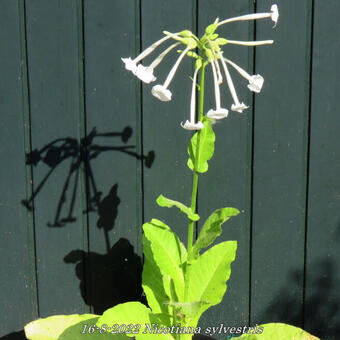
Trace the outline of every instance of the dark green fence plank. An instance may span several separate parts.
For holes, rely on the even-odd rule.
[[[315,1],[313,40],[313,55],[311,105],[310,164],[309,181],[306,268],[305,327],[316,335],[325,340],[339,339],[340,325],[340,295],[339,291],[340,279],[340,266],[339,262],[340,246],[340,210],[340,161],[339,138],[340,112],[337,104],[340,91],[339,78],[340,74],[339,69],[340,48],[339,43],[339,22],[337,14],[340,10],[340,1],[333,0],[325,2]]]
[[[139,87],[136,87],[136,78],[124,68],[121,57],[135,56],[136,52],[136,37],[139,37],[139,9],[138,2],[87,0],[84,7],[85,41],[86,97],[87,136],[95,133],[94,139],[88,138],[88,167],[87,171],[89,196],[89,237],[90,251],[89,258],[91,282],[89,301],[97,313],[114,305],[129,300],[137,300],[141,298],[141,248],[142,198],[139,192],[141,185],[140,127],[139,120]]]
[[[247,81],[230,67],[230,71],[239,99],[251,107],[240,114],[230,110],[232,101],[223,70],[221,69],[224,80],[220,88],[221,94],[222,106],[229,109],[229,114],[228,118],[217,123],[214,127],[216,138],[215,153],[213,158],[210,162],[208,174],[200,176],[199,183],[199,212],[203,221],[199,223],[200,227],[204,221],[215,209],[228,206],[234,207],[242,210],[241,214],[224,224],[223,233],[218,242],[229,240],[237,240],[238,244],[237,256],[232,268],[232,273],[228,285],[226,294],[221,304],[212,308],[206,312],[201,323],[203,327],[223,324],[227,326],[240,326],[248,324],[249,314],[249,275],[250,215],[251,153],[252,131],[251,127],[252,119],[252,96],[246,87]],[[204,28],[218,17],[222,20],[228,18],[254,12],[253,4],[248,1],[199,1],[199,15],[198,23],[201,34]],[[238,22],[225,25],[220,27],[217,32],[222,37],[233,40],[253,40],[252,23],[244,22]],[[252,73],[252,49],[247,47],[226,45],[223,49],[225,57]],[[209,65],[206,80],[206,98],[205,113],[215,105],[214,96],[213,78],[210,65]]]
[[[0,151],[1,162],[0,173],[1,184],[0,215],[0,252],[2,260],[0,274],[2,284],[0,295],[2,317],[0,323],[0,336],[21,329],[24,324],[37,317],[36,283],[35,276],[33,215],[25,209],[20,200],[25,198],[30,192],[30,169],[25,170],[25,152],[30,146],[27,134],[29,130],[29,111],[27,89],[24,19],[22,1],[13,1],[9,0],[0,2],[0,43],[2,47],[0,54],[0,72],[1,76],[0,89],[0,108],[1,118]]]
[[[78,39],[78,10],[76,1],[55,1],[31,0],[26,3],[27,13],[28,59],[29,65],[32,132],[32,146],[34,150],[29,160],[34,164],[33,180],[35,195],[37,262],[40,316],[62,313],[84,312],[88,310],[83,302],[79,288],[79,283],[73,268],[65,263],[64,257],[74,250],[83,248],[85,234],[83,227],[83,209],[81,202],[82,192],[80,184],[80,168],[83,151],[80,144],[81,124],[80,85]],[[78,275],[82,277],[82,268],[78,268]]]
[[[310,21],[311,1],[278,1],[280,16],[277,28],[271,31],[272,22],[259,22],[256,27],[256,39],[261,40],[273,38],[276,42],[272,46],[256,48],[256,73],[261,73],[265,78],[262,94],[256,97],[255,103],[254,132],[254,174],[253,197],[253,217],[251,311],[251,323],[280,321],[301,325],[302,319],[305,211],[307,137],[308,120]],[[258,12],[268,11],[271,5],[271,1],[261,1],[256,8]]]
[[[187,146],[191,135],[188,131],[181,128],[180,124],[189,118],[191,83],[189,76],[192,76],[192,61],[186,57],[182,62],[170,86],[173,95],[171,102],[161,102],[150,94],[153,85],[163,83],[168,73],[178,57],[178,53],[172,52],[158,67],[155,71],[157,79],[153,84],[143,86],[143,104],[142,108],[143,120],[143,139],[144,153],[152,149],[155,153],[155,159],[154,166],[148,171],[144,169],[144,196],[145,220],[148,221],[152,218],[159,218],[171,226],[180,236],[183,242],[187,243],[187,222],[183,215],[172,209],[158,207],[155,201],[160,194],[188,205],[190,205],[192,182],[191,171],[186,167],[187,157]],[[142,48],[144,49],[163,36],[162,31],[178,32],[184,29],[195,30],[193,15],[194,2],[176,0],[170,2],[153,0],[142,2]],[[171,44],[168,43],[157,50],[142,63],[148,66],[157,55]]]

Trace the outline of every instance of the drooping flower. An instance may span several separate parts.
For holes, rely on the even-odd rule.
[[[172,97],[172,95],[171,91],[166,88],[162,85],[158,84],[153,87],[151,91],[153,96],[162,101],[170,101]]]
[[[222,63],[222,65],[224,69],[227,81],[228,86],[233,99],[234,100],[234,104],[232,104],[231,109],[232,110],[241,113],[244,111],[242,110],[249,108],[243,103],[244,102],[240,103],[232,80],[228,69],[223,57],[221,51],[218,51],[218,54]]]
[[[264,82],[264,78],[260,75],[259,74],[255,75],[251,75],[249,74],[243,69],[233,62],[229,60],[226,58],[224,58],[225,61],[236,69],[243,77],[249,81],[249,84],[246,86],[252,91],[258,93],[261,91]]]
[[[148,66],[147,67],[140,64],[137,66],[136,75],[139,79],[146,83],[149,83],[154,81],[157,79],[154,75],[153,73],[154,69],[158,66],[167,54],[173,49],[181,43],[179,42],[174,44],[173,44],[166,49]]]
[[[200,68],[196,68],[194,73],[193,80],[191,96],[190,111],[190,121],[188,120],[183,124],[182,122],[181,125],[184,129],[189,130],[200,130],[204,128],[203,122],[199,121],[195,124],[195,116],[196,96],[196,84],[197,74]]]
[[[146,67],[141,64],[139,64],[135,73],[135,74],[139,79],[145,83],[149,83],[156,80],[156,78],[153,74],[153,69],[149,69],[149,67]]]
[[[152,89],[152,94],[157,98],[162,101],[170,101],[172,96],[172,95],[171,91],[166,88],[170,85],[170,84],[177,70],[179,65],[186,54],[191,48],[188,46],[180,55],[172,68],[169,73],[163,85],[157,84],[159,85],[155,85]]]
[[[214,81],[214,85],[215,99],[216,108],[215,110],[211,109],[207,112],[207,117],[216,120],[222,119],[227,117],[229,113],[227,109],[223,108],[221,108],[220,93],[217,74],[215,64],[213,59],[211,59],[210,62],[212,69]]]
[[[121,58],[121,59],[125,65],[125,68],[130,71],[135,75],[137,70],[137,65],[140,61],[151,53],[159,46],[167,40],[171,38],[170,36],[166,36],[162,38],[155,42],[147,48],[134,59],[133,60],[129,57],[130,58]],[[174,33],[174,37],[178,35],[178,33]]]
[[[121,59],[125,65],[125,68],[130,71],[135,75],[137,68],[137,66],[134,60],[133,61],[130,57],[128,58],[121,58]]]
[[[271,12],[265,13],[261,13],[249,14],[236,17],[224,20],[218,23],[218,27],[219,26],[232,22],[239,21],[254,20],[267,18],[271,18],[274,23],[274,28],[277,24],[279,16],[277,4],[273,4],[271,7]]]

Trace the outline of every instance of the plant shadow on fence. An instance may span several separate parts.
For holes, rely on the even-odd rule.
[[[132,300],[144,301],[141,284],[142,260],[135,252],[129,240],[121,238],[112,247],[110,243],[109,232],[113,230],[118,213],[118,207],[121,201],[118,195],[119,184],[115,183],[110,187],[100,191],[91,165],[94,160],[104,153],[111,152],[119,152],[143,161],[147,169],[152,166],[155,156],[154,151],[149,151],[147,155],[138,155],[135,146],[126,144],[132,135],[133,131],[131,127],[125,127],[122,132],[114,132],[98,133],[95,127],[85,138],[79,141],[75,138],[68,137],[55,139],[40,149],[36,149],[26,155],[26,164],[35,166],[42,164],[48,167],[47,173],[34,189],[30,199],[22,200],[22,204],[29,210],[35,210],[34,203],[35,199],[58,166],[62,163],[68,161],[70,166],[61,190],[60,196],[56,204],[55,213],[51,220],[46,223],[49,228],[62,228],[77,220],[74,210],[81,179],[80,173],[84,173],[87,202],[84,214],[94,213],[98,215],[96,227],[102,230],[107,252],[103,254],[76,249],[64,256],[64,263],[69,264],[74,264],[76,275],[80,281],[81,294],[86,304],[91,306],[93,313],[100,314],[108,308],[120,303]],[[120,146],[104,145],[96,143],[98,137],[107,141],[114,137],[119,137],[124,144]],[[21,332],[17,332],[7,336],[16,336],[20,339]]]

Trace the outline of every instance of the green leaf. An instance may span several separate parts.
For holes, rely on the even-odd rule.
[[[184,37],[192,37],[193,35],[193,33],[189,30],[184,30],[182,31],[178,34]]]
[[[204,118],[203,122],[204,128],[194,134],[190,141],[188,149],[189,159],[187,164],[190,169],[194,170],[196,158],[197,149],[196,144],[197,146],[197,140],[199,134],[200,138],[200,145],[197,160],[197,166],[195,169],[195,171],[202,173],[206,172],[208,169],[208,160],[210,160],[213,155],[214,151],[215,135],[213,130],[209,119]]]
[[[197,47],[197,43],[195,39],[190,37],[191,38],[183,38],[180,40],[183,44],[187,45],[190,49],[196,48]]]
[[[171,334],[150,334],[148,333],[142,334],[148,329],[147,326],[151,327],[153,323],[154,324],[165,325],[163,315],[153,314],[149,308],[139,302],[126,302],[128,303],[119,304],[112,308],[105,311],[98,321],[96,325],[100,327],[105,324],[108,325],[115,325],[113,324],[122,325],[122,324],[126,325],[130,324],[136,326],[132,328],[132,332],[136,333],[125,334],[130,337],[135,337],[140,340],[145,338],[146,336],[152,340],[174,340]],[[137,329],[136,325],[140,325],[140,329]]]
[[[232,217],[239,215],[239,210],[234,208],[230,208],[226,207],[227,208],[222,208],[214,211],[208,218],[205,222],[193,247],[191,252],[188,256],[188,262],[198,257],[199,253],[202,249],[207,247],[214,242],[214,241],[222,232],[222,224],[224,223]]]
[[[215,43],[218,45],[224,45],[228,43],[228,40],[224,38],[219,38],[215,40]]]
[[[215,59],[215,57],[210,48],[205,48],[205,52],[208,60],[213,59]]]
[[[108,340],[113,338],[113,335],[107,332],[100,333],[96,328],[91,335],[88,331],[90,326],[95,325],[99,318],[99,315],[89,314],[85,314],[81,315],[77,314],[71,315],[57,315],[36,320],[30,323],[25,326],[25,334],[28,340],[65,340],[98,339]],[[114,339],[124,340],[127,337],[123,335],[117,335]],[[83,334],[83,330],[86,332]]]
[[[219,35],[220,34],[215,33],[213,34],[212,34],[209,36],[209,40],[212,40],[216,39]]]
[[[217,23],[213,23],[213,24],[208,25],[205,30],[205,34],[208,35],[210,35],[214,33],[218,26],[217,27]]]
[[[197,55],[198,54],[192,51],[188,51],[187,54],[188,56],[194,58],[198,59],[200,57]]]
[[[202,67],[202,61],[200,58],[196,60],[195,65],[195,69],[198,69]]]
[[[186,261],[187,257],[186,249],[181,243],[178,237],[169,228],[168,230],[163,227],[159,226],[151,222],[143,225],[144,234],[148,241],[150,241],[152,254],[154,261],[161,271],[170,276],[173,281],[178,300],[183,300],[184,296],[184,276],[182,268],[183,263]]]
[[[238,339],[243,340],[271,340],[275,339],[286,340],[321,340],[316,337],[297,327],[281,323],[269,323],[265,324],[255,327],[257,328],[251,331],[258,334],[244,334]],[[262,332],[260,331],[262,327]]]
[[[196,301],[194,302],[186,302],[180,303],[182,302],[177,302],[169,303],[169,305],[174,307],[179,311],[184,314],[186,318],[194,318],[200,311],[203,305],[208,305],[209,303],[205,301]]]
[[[151,242],[143,234],[143,250],[145,257],[142,276],[142,286],[148,302],[148,304],[154,313],[159,313],[170,314],[168,305],[163,302],[166,301],[172,301],[170,298],[170,283],[167,275],[158,267],[153,255],[151,247]]]
[[[185,213],[190,220],[195,221],[199,220],[199,215],[192,212],[191,208],[188,207],[181,203],[177,201],[172,200],[167,198],[162,195],[160,195],[157,199],[156,201],[158,205],[162,207],[166,207],[170,208],[174,206],[180,209],[181,212]]]
[[[227,288],[226,282],[229,278],[231,273],[231,264],[235,258],[237,246],[237,241],[227,241],[216,245],[205,252],[190,264],[189,264],[187,269],[188,273],[188,301],[205,301],[208,303],[201,306],[200,315],[211,306],[220,303]]]

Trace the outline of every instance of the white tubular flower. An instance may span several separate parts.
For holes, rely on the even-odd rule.
[[[121,58],[121,59],[125,65],[125,68],[130,71],[135,75],[136,74],[137,66],[135,62],[130,57],[128,58]]]
[[[153,69],[149,69],[149,67],[146,67],[141,64],[139,64],[135,73],[135,74],[139,79],[145,83],[149,83],[156,80],[156,78],[153,74]]]
[[[273,4],[271,7],[271,11],[272,13],[271,18],[274,22],[274,26],[272,27],[276,27],[278,20],[279,16],[278,7],[276,4]]]
[[[204,128],[203,122],[199,121],[195,124],[195,114],[196,94],[196,84],[197,74],[200,68],[196,68],[194,73],[193,80],[191,96],[190,113],[190,121],[187,120],[184,124],[182,122],[181,125],[182,127],[187,130],[200,130]]]
[[[246,46],[256,46],[260,45],[273,44],[274,42],[273,40],[255,41],[239,41],[229,40],[228,38],[228,44],[234,44]]]
[[[190,47],[187,47],[180,55],[177,60],[176,62],[170,71],[163,85],[157,85],[152,88],[152,94],[157,98],[162,101],[170,101],[172,96],[172,95],[171,91],[166,88],[170,85],[170,84],[176,72],[179,65],[186,54],[190,49]]]
[[[224,20],[218,23],[218,26],[220,26],[231,22],[240,21],[254,20],[267,18],[271,18],[274,22],[274,28],[277,24],[277,23],[279,15],[278,10],[278,6],[274,3],[271,7],[271,12],[265,13],[261,13],[249,14],[232,18]]]
[[[215,99],[216,106],[216,110],[210,109],[207,114],[207,117],[210,118],[217,120],[222,119],[227,117],[229,113],[227,109],[221,108],[220,95],[220,91],[219,87],[217,74],[215,65],[213,59],[211,59],[210,62],[212,69],[214,81]]]
[[[249,108],[243,102],[241,103],[239,102],[234,85],[231,78],[229,71],[225,62],[222,54],[221,51],[218,51],[219,56],[221,60],[225,73],[229,89],[234,101],[234,103],[231,107],[232,110],[237,112],[242,113],[244,109]]]
[[[134,59],[133,60],[129,57],[130,58],[122,58],[120,59],[124,62],[126,70],[132,71],[133,74],[136,75],[137,67],[138,62],[139,62],[144,58],[154,51],[157,47],[167,40],[173,37],[169,36],[166,36],[155,42],[147,48],[139,55]],[[174,33],[173,35],[178,35],[178,33]]]
[[[224,58],[225,61],[236,69],[241,75],[242,76],[249,81],[249,84],[246,86],[252,91],[258,93],[261,91],[264,82],[264,78],[260,75],[259,74],[255,75],[251,75],[249,74],[243,69],[236,64],[226,58]]]
[[[154,70],[161,62],[168,53],[173,49],[180,44],[182,43],[178,42],[173,44],[166,49],[152,62],[148,68]]]
[[[162,85],[158,84],[153,87],[151,91],[153,96],[162,101],[170,101],[172,97],[172,95],[171,91],[166,88]]]
[[[256,93],[259,93],[261,90],[264,82],[264,78],[260,75],[258,74],[256,75],[252,75],[249,80],[249,84],[247,86],[249,89],[250,90]]]

